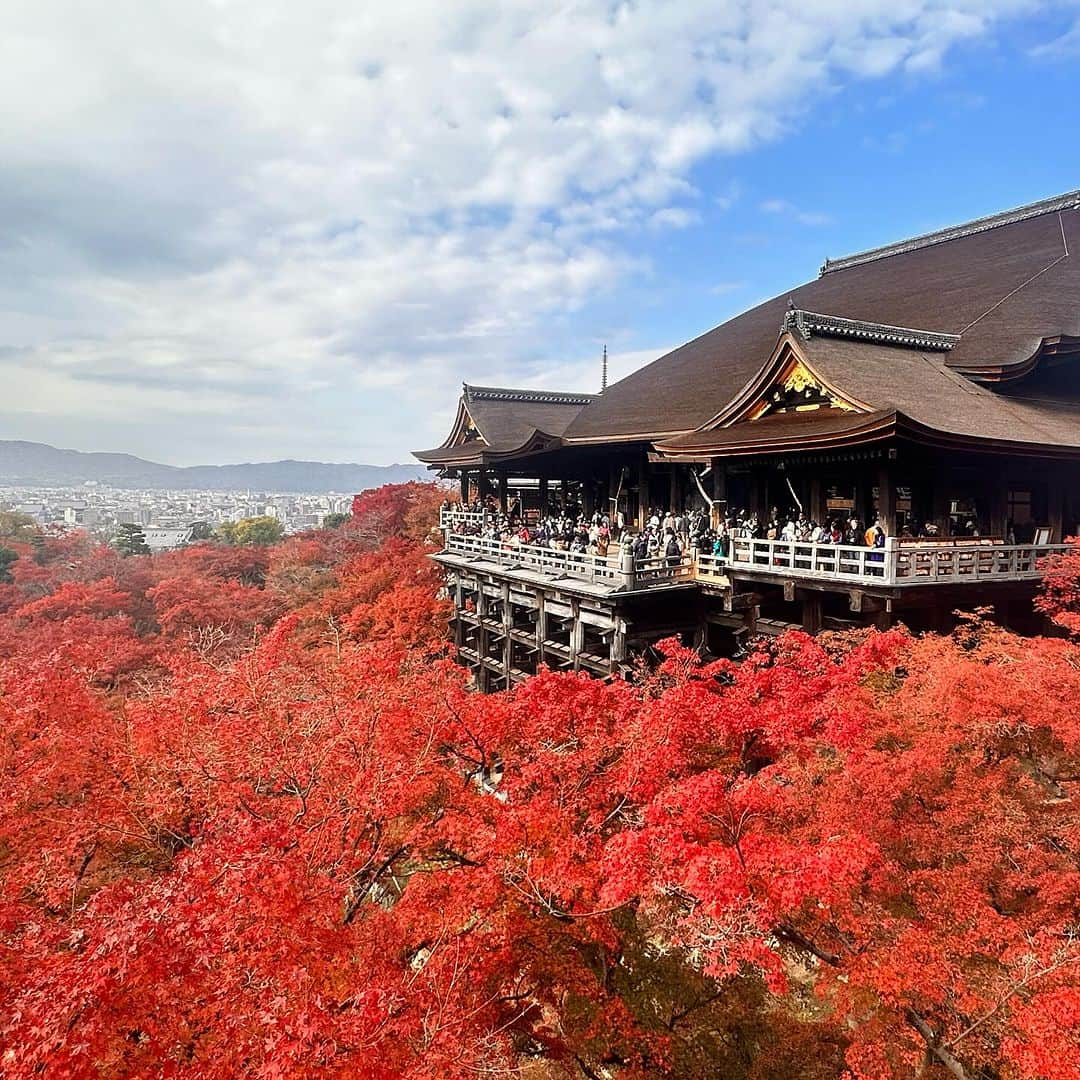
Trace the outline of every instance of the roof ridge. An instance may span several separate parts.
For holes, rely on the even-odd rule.
[[[593,394],[530,389],[478,386],[463,383],[463,391],[467,401],[478,400],[527,401],[554,404],[587,404],[598,396]]]
[[[960,340],[960,335],[941,331],[911,328],[808,311],[795,307],[792,302],[785,314],[781,329],[797,333],[806,341],[815,334],[823,336],[854,338],[886,344],[945,352],[950,351]]]
[[[1007,210],[882,246],[869,249],[836,259],[826,259],[821,268],[820,276],[898,254],[901,254],[972,235],[1046,214],[1072,209],[1080,209],[1080,189]]]

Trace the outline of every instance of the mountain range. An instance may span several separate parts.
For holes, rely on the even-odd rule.
[[[161,488],[211,490],[255,490],[263,492],[355,492],[385,484],[423,478],[426,472],[418,465],[396,464],[385,466],[288,460],[227,465],[171,466],[120,453],[82,452],[29,441],[0,440],[0,483],[16,486],[74,485],[92,481],[120,488]]]

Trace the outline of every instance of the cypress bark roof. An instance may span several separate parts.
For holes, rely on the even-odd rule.
[[[1080,393],[1071,400],[1032,400],[1002,394],[976,384],[950,367],[941,352],[827,336],[813,336],[796,344],[799,352],[822,379],[869,406],[870,412],[848,412],[827,408],[814,411],[775,414],[656,441],[657,450],[675,456],[695,452],[704,456],[714,447],[718,453],[748,453],[883,438],[899,429],[933,442],[930,433],[938,433],[943,439],[1017,451],[1028,445],[1080,452]]]
[[[415,452],[414,456],[427,463],[480,464],[504,457],[538,450],[556,442],[583,407],[594,399],[594,395],[523,389],[473,386],[465,383],[454,427],[446,441],[439,448]]]
[[[827,272],[736,317],[612,385],[578,414],[564,433],[568,442],[674,435],[700,428],[753,377],[772,351],[790,303],[807,312],[897,328],[917,327],[956,338],[943,361],[948,367],[976,378],[1005,378],[1029,365],[1046,337],[1080,335],[1080,211],[1076,193],[828,264]]]

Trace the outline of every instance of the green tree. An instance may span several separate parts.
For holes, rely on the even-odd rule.
[[[150,553],[150,549],[146,543],[144,530],[140,524],[126,523],[119,525],[114,540],[114,546],[125,556],[141,555]]]
[[[203,521],[197,521],[192,524],[192,530],[191,541],[203,541],[212,539],[214,532],[213,528],[209,522]]]
[[[322,527],[329,529],[337,528],[346,522],[350,520],[351,515],[344,513],[337,512],[325,515],[322,522]]]
[[[10,548],[4,547],[0,547],[0,582],[9,583],[12,581],[11,567],[18,560],[18,553]]]
[[[222,542],[235,546],[254,545],[267,546],[275,544],[280,541],[283,535],[282,524],[276,519],[269,516],[259,516],[244,518],[236,522],[224,522],[218,527],[216,535]]]
[[[0,539],[9,540],[30,541],[35,536],[40,534],[40,527],[31,516],[17,511],[0,511]]]

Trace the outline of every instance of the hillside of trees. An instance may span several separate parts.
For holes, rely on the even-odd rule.
[[[545,672],[508,695],[476,695],[451,657],[438,569],[426,557],[442,491],[412,482],[365,494],[346,523],[265,545],[200,542],[176,553],[128,556],[83,537],[8,537],[0,616],[0,1076],[29,1077],[518,1077],[933,1078],[1075,1080],[1080,1071],[1080,642],[1080,548],[1053,567],[1039,603],[1061,626],[1059,637],[1017,638],[974,611],[951,636],[913,638],[904,631],[782,637],[740,662],[704,661],[672,640],[628,683]]]

